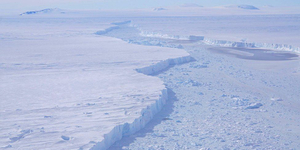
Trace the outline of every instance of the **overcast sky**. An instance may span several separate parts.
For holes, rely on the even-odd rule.
[[[193,3],[204,6],[216,6],[234,4],[246,4],[258,6],[270,5],[275,6],[300,6],[300,0],[0,0],[0,9],[5,10],[15,9],[20,10],[31,10],[49,8],[75,9],[129,9],[144,8],[163,7],[181,5],[185,3]]]

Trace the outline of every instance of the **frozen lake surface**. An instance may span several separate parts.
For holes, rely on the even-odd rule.
[[[184,10],[175,13],[163,12],[134,12],[64,11],[56,9],[54,14],[41,14],[4,17],[0,19],[0,122],[0,149],[73,149],[275,149],[298,149],[300,139],[300,100],[300,79],[299,42],[300,28],[299,15],[295,14],[274,15],[262,14],[225,15],[215,14],[205,16],[195,16],[195,11]]]

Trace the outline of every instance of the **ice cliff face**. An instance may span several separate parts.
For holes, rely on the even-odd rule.
[[[116,22],[110,24],[117,25],[123,25],[131,23],[131,20],[126,20],[128,21]]]
[[[160,98],[156,100],[156,102],[146,108],[143,109],[140,114],[140,117],[135,119],[133,122],[124,123],[114,127],[109,133],[104,135],[104,139],[100,142],[96,143],[96,145],[90,149],[93,150],[101,150],[109,148],[112,144],[121,139],[122,139],[122,137],[131,135],[138,131],[146,126],[146,125],[154,116],[156,114],[162,109],[168,99],[168,93],[166,88],[161,91],[161,93]],[[172,66],[190,62],[194,60],[191,56],[183,56],[185,57],[181,57],[173,59],[168,59],[147,67],[136,69],[137,72],[142,73],[146,75],[151,75],[158,74]]]
[[[113,128],[109,133],[104,135],[104,139],[93,146],[90,150],[100,150],[109,148],[112,144],[121,139],[125,136],[129,136],[133,134],[141,129],[145,127],[148,122],[153,119],[154,115],[158,113],[162,109],[169,97],[167,89],[166,88],[161,91],[160,97],[155,102],[143,109],[140,113],[139,117],[134,120],[133,122],[129,122],[118,125]],[[175,65],[177,65],[190,62],[195,60],[190,56],[183,56],[183,57],[168,59],[143,68],[136,69],[137,72],[147,75],[155,75],[160,73]],[[96,32],[97,35],[105,35],[108,33],[118,29],[121,29],[123,25],[131,23],[131,21],[125,21],[123,22],[119,22],[111,23],[115,26]],[[125,40],[126,42],[134,44],[152,46],[159,46],[162,41],[158,41],[129,40]],[[148,35],[150,36],[157,37],[162,37],[158,34]],[[200,38],[196,36],[192,36],[191,39],[196,40]],[[166,37],[161,38],[173,38],[166,35]],[[173,39],[182,38],[174,36]],[[149,34],[144,33],[145,37]],[[180,47],[175,47],[178,48]]]
[[[126,20],[128,21],[118,22],[111,23],[112,25],[116,25],[111,27],[110,27],[103,30],[98,31],[94,34],[101,35],[105,34],[116,29],[119,29],[120,27],[120,25],[124,25],[132,23],[131,22],[131,20]]]
[[[290,51],[293,52],[300,53],[300,49],[299,47],[295,47],[291,45],[285,44],[279,44],[261,43],[257,43],[253,42],[253,43],[242,42],[238,42],[222,40],[218,40],[206,38],[205,37],[203,41],[205,44],[212,45],[228,47],[232,47],[249,48],[260,48],[276,50]]]
[[[136,69],[137,72],[142,73],[147,75],[151,75],[158,74],[166,69],[167,69],[172,66],[181,64],[193,61],[194,60],[193,58],[189,56],[184,56],[186,57],[182,57],[174,59],[169,59],[150,66],[138,69]]]
[[[95,32],[97,33],[94,34],[101,35],[105,34],[113,30],[118,29],[119,29],[119,26],[113,26],[106,29]]]
[[[275,50],[291,51],[292,52],[300,53],[300,47],[296,47],[291,45],[285,44],[270,43],[250,42],[243,42],[245,41],[239,42],[233,41],[221,40],[213,39],[202,36],[197,36],[193,35],[187,36],[171,35],[158,33],[154,32],[149,32],[141,30],[143,29],[138,29],[141,31],[140,35],[146,37],[151,37],[167,39],[186,40],[197,41],[205,43],[205,44],[218,46],[231,47],[250,48],[261,48]]]
[[[129,123],[125,123],[114,127],[109,133],[104,135],[104,140],[103,140],[92,147],[91,150],[102,150],[107,149],[114,143],[122,138],[122,137],[131,135],[143,128],[154,116],[157,113],[161,110],[163,106],[166,102],[168,98],[167,89],[164,89],[162,92],[160,97],[156,102],[144,109],[142,111],[139,118],[136,118],[133,122]]]

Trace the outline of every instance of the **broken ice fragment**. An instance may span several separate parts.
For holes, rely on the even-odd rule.
[[[62,139],[67,141],[70,140],[70,137],[62,135],[61,137]]]
[[[5,147],[3,148],[12,148],[12,145],[8,144],[10,145],[8,145]]]
[[[275,97],[271,98],[272,101],[284,101],[280,98],[273,98]]]
[[[161,119],[163,120],[173,120],[170,118],[166,118],[168,117]]]
[[[254,103],[249,106],[245,108],[247,109],[257,109],[261,107],[262,106],[264,106],[260,103]]]
[[[254,132],[256,133],[262,133],[262,131],[261,130],[257,130],[257,131]]]

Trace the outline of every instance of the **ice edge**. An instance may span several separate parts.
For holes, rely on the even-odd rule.
[[[119,29],[120,27],[120,25],[124,25],[132,23],[131,22],[131,20],[127,20],[127,21],[118,22],[114,22],[110,24],[115,26],[112,26],[103,30],[98,31],[94,34],[100,35],[103,35],[116,29]]]
[[[104,135],[104,139],[100,142],[96,143],[90,150],[102,150],[107,149],[113,144],[117,141],[122,139],[122,137],[131,135],[143,128],[144,128],[149,121],[152,120],[155,115],[156,114],[162,109],[168,99],[168,92],[166,86],[161,92],[160,98],[154,103],[149,106],[148,106],[141,111],[140,117],[135,119],[134,121],[130,123],[126,123],[119,125],[115,126],[110,132]],[[194,58],[188,55],[189,56],[186,56],[175,58],[164,60],[150,66],[149,66],[142,68],[136,69],[137,72],[142,73],[146,75],[151,75],[158,74],[167,69],[175,65],[178,65],[194,61]]]
[[[146,37],[152,37],[169,39],[188,40],[192,40],[196,37],[196,41],[200,41],[204,43],[204,44],[216,46],[231,47],[250,48],[259,48],[264,49],[279,50],[293,52],[300,54],[300,47],[296,47],[288,44],[279,44],[269,43],[249,42],[239,42],[235,41],[221,40],[213,39],[202,36],[193,36],[195,35],[185,36],[173,35],[163,34],[155,32],[150,32],[144,31],[140,28],[137,28],[141,31],[140,35]]]
[[[116,29],[117,29],[121,28],[117,25],[118,26],[113,26],[105,29],[103,30],[98,31],[94,34],[101,35],[102,35],[107,33]]]
[[[275,44],[265,43],[247,42],[238,42],[222,40],[217,40],[206,38],[204,38],[203,42],[208,45],[222,46],[227,47],[232,47],[249,48],[260,48],[276,50],[280,50],[294,52],[299,54],[300,52],[300,47],[295,47],[291,45],[285,44]]]

